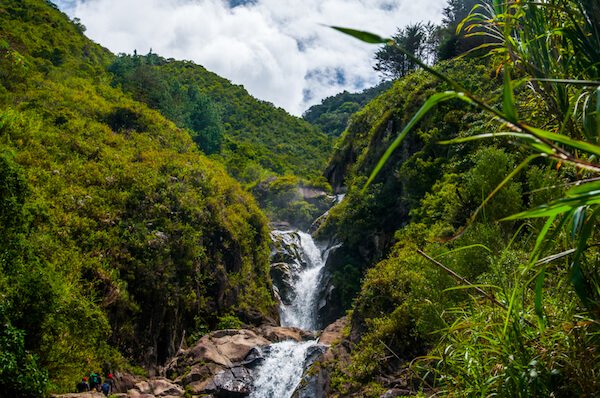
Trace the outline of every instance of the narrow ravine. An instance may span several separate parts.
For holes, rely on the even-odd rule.
[[[278,236],[283,240],[289,242],[299,239],[299,257],[295,263],[291,296],[294,297],[288,305],[282,303],[280,308],[281,322],[282,326],[295,327],[310,331],[317,329],[317,307],[316,303],[319,292],[322,271],[327,259],[328,250],[321,250],[310,235],[300,231],[292,230],[288,231],[273,231],[273,235]],[[273,344],[264,350],[265,359],[258,369],[251,398],[264,398],[275,397],[288,398],[292,396],[302,377],[304,371],[314,352],[315,348],[318,344],[317,339],[304,342],[288,341]]]

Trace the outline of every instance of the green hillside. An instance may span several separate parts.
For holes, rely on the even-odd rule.
[[[303,118],[319,128],[328,135],[336,137],[340,136],[347,126],[351,116],[380,94],[391,87],[392,81],[385,81],[373,87],[363,90],[362,92],[352,93],[346,91],[324,99],[321,103],[310,107],[303,115]]]
[[[184,335],[190,339],[217,326],[221,319],[239,318],[243,323],[258,323],[277,317],[268,271],[268,234],[266,220],[251,198],[225,171],[219,163],[202,156],[186,130],[177,127],[158,113],[111,86],[112,76],[105,71],[115,57],[83,36],[81,26],[71,22],[49,2],[38,0],[0,1],[0,220],[0,316],[3,328],[0,332],[0,388],[3,396],[42,396],[48,374],[50,391],[70,390],[79,375],[104,366],[125,367],[127,361],[150,366],[160,364],[178,348]]]
[[[310,124],[269,103],[255,99],[241,86],[235,85],[198,65],[184,61],[167,60],[152,53],[142,56],[120,55],[109,68],[114,77],[113,84],[133,94],[134,99],[144,102],[158,110],[181,127],[188,128],[206,154],[213,154],[225,164],[230,174],[243,183],[255,183],[272,176],[293,175],[311,179],[318,177],[325,165],[332,147],[332,140]]]

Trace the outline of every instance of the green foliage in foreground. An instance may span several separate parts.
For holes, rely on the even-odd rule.
[[[412,192],[422,192],[395,233],[393,250],[368,273],[353,307],[348,337],[354,345],[348,362],[332,363],[333,396],[375,396],[393,384],[442,396],[555,397],[597,396],[600,392],[598,331],[600,298],[598,208],[600,192],[598,182],[599,126],[597,44],[600,39],[592,21],[600,21],[600,9],[592,2],[575,0],[537,3],[496,1],[469,20],[504,40],[493,53],[503,56],[503,84],[496,97],[473,92],[446,70],[422,67],[454,89],[430,94],[390,144],[376,135],[378,126],[389,122],[394,106],[372,115],[358,142],[378,142],[388,150],[377,160],[364,151],[352,158],[342,153],[338,159],[351,159],[346,181],[350,186],[346,208],[341,206],[331,226],[348,223],[361,198],[381,194],[381,187],[404,175],[406,162],[427,166],[428,140],[415,147],[413,139],[431,136],[422,130],[451,99],[475,105],[484,124],[469,127],[463,120],[460,133],[443,143],[452,145],[448,156],[434,168],[412,168],[435,176],[433,184],[413,179]],[[519,76],[541,91],[527,92],[511,79],[512,67],[521,68]],[[360,168],[373,159],[376,163],[370,176],[370,188]],[[396,190],[404,199],[412,190]],[[561,57],[548,58],[555,50]]]
[[[44,395],[46,391],[46,385],[48,381],[48,376],[46,371],[40,368],[37,362],[37,358],[25,349],[24,340],[24,331],[13,327],[4,314],[0,314],[2,323],[2,328],[0,331],[0,388],[5,396],[16,396],[37,398]],[[0,307],[0,313],[5,311]]]
[[[43,396],[46,371],[49,391],[69,391],[90,370],[126,368],[128,363],[157,366],[176,351],[186,330],[187,335],[215,328],[227,315],[249,324],[277,316],[268,274],[268,232],[265,218],[252,199],[217,163],[202,156],[187,132],[110,85],[111,78],[105,69],[114,56],[79,34],[81,29],[47,2],[31,0],[3,3],[0,7],[0,164],[0,300],[2,307],[0,384],[8,387],[29,382],[26,371],[38,376],[38,383],[30,383],[31,391],[23,389],[15,396]],[[14,348],[13,356],[4,351],[6,343]]]

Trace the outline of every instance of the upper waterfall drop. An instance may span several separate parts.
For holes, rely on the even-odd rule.
[[[299,236],[302,256],[301,262],[304,266],[298,274],[293,285],[293,294],[295,298],[292,303],[288,305],[282,304],[280,309],[282,326],[289,326],[296,327],[307,330],[317,330],[316,301],[319,291],[319,282],[321,278],[321,272],[325,264],[325,260],[322,255],[322,252],[314,241],[311,235],[300,231],[293,231]]]

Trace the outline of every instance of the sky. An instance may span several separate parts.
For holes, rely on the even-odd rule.
[[[392,36],[399,27],[422,21],[439,23],[446,0],[54,0],[61,10],[73,18],[79,18],[86,27],[86,35],[115,53],[146,54],[150,51],[166,58],[193,61],[237,84],[241,84],[255,97],[270,102],[294,115],[301,115],[309,106],[319,103],[322,99],[345,90],[355,92],[377,84],[381,77],[373,68],[373,56],[378,46],[368,45],[327,27],[333,25],[369,31],[384,36]]]

